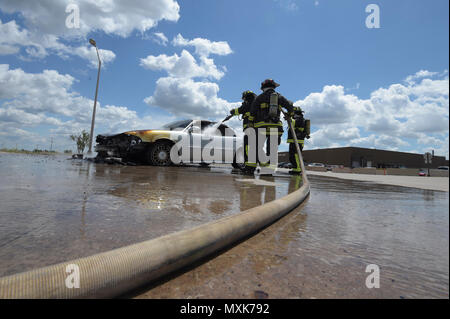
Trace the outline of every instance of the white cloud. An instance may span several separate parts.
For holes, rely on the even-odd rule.
[[[326,85],[322,91],[309,94],[306,98],[295,103],[305,110],[306,117],[311,119],[312,126],[315,130],[306,144],[310,147],[362,146],[369,147],[406,150],[416,143],[423,144],[426,140],[429,147],[442,150],[448,154],[440,141],[448,139],[449,123],[449,82],[447,74],[422,70],[407,79],[406,84],[393,84],[386,88],[380,88],[372,92],[369,99],[361,99],[354,95],[345,93],[343,86],[333,85]],[[358,137],[356,132],[364,133],[365,137]]]
[[[93,46],[80,46],[75,48],[74,48],[68,52],[67,53],[71,52],[73,54],[90,61],[92,67],[98,67],[98,60],[96,50]],[[102,64],[102,65],[107,64],[111,62],[115,59],[116,56],[113,51],[103,49],[99,49],[99,54]]]
[[[79,6],[80,18],[80,28],[67,28],[65,24],[67,16],[71,13],[66,13],[67,2],[63,1],[43,0],[38,1],[16,0],[5,0],[0,3],[0,10],[7,13],[20,13],[24,20],[26,28],[20,28],[14,20],[4,23],[0,22],[0,55],[13,54],[19,53],[22,46],[27,56],[22,59],[37,58],[43,58],[50,54],[56,54],[64,58],[73,55],[90,60],[92,65],[96,65],[96,56],[92,54],[92,49],[83,44],[87,43],[86,36],[92,32],[99,31],[123,37],[127,37],[135,30],[142,32],[154,27],[162,20],[175,21],[179,20],[179,4],[173,0],[137,0],[133,1],[119,0],[94,1],[88,0],[78,0],[70,2]],[[106,63],[114,61],[115,55],[111,50],[100,49],[102,61]],[[80,43],[75,46],[68,46],[62,43],[61,39],[74,41]],[[164,35],[157,32],[158,39],[164,42]]]
[[[273,0],[276,2],[283,8],[289,11],[297,11],[298,9],[299,8],[296,0]]]
[[[150,55],[143,59],[141,59],[140,65],[148,69],[156,71],[157,70],[165,70],[171,77],[189,78],[193,78],[197,77],[206,78],[210,77],[218,80],[224,76],[224,72],[218,70],[212,59],[209,59],[204,57],[200,59],[201,63],[198,65],[195,59],[187,50],[183,50],[180,57],[176,54],[169,56],[164,54],[157,56]]]
[[[30,41],[28,31],[26,30],[21,30],[14,20],[5,23],[4,24],[0,18],[0,55],[14,54],[19,52],[20,48],[20,45],[27,45],[25,46],[35,45]]]
[[[426,151],[430,151],[430,149],[434,149],[436,155],[438,155],[442,156],[442,155],[446,156],[447,159],[449,159],[449,136],[447,135],[446,137],[441,140],[442,144],[434,144],[432,143],[428,144],[422,148],[422,153],[424,153]]]
[[[360,83],[358,83],[360,82],[356,83],[355,87],[347,88],[346,87],[345,91],[349,91],[358,90],[360,87]]]
[[[102,31],[108,34],[112,34],[127,37],[135,30],[143,32],[157,25],[159,21],[164,20],[176,22],[179,18],[179,6],[177,2],[173,0],[136,0],[132,1],[126,0],[105,0],[101,1],[83,0],[76,0],[70,2],[78,5],[80,14],[80,29],[68,29],[65,24],[66,18],[69,14],[65,11],[68,3],[65,1],[43,0],[38,1],[18,0],[3,0],[0,6],[1,10],[7,13],[13,13],[20,12],[24,19],[27,26],[31,29],[37,29],[39,33],[51,34],[64,37],[69,36],[86,36],[89,32],[96,31]]]
[[[229,45],[226,41],[211,41],[207,39],[201,38],[196,38],[192,40],[185,39],[180,33],[171,41],[174,46],[191,46],[195,48],[195,53],[202,57],[207,57],[211,54],[222,55],[228,55],[233,53]]]
[[[323,126],[311,134],[311,139],[306,141],[307,145],[312,148],[338,147],[342,143],[348,143],[352,140],[360,138],[360,133],[359,128],[355,127],[349,127],[344,124],[337,124],[333,125]]]
[[[412,75],[410,75],[406,77],[405,82],[407,82],[409,84],[413,84],[415,80],[422,78],[434,76],[435,75],[439,73],[437,72],[432,72],[425,70],[421,70]]]
[[[19,148],[34,149],[38,145],[42,145],[46,144],[47,140],[45,137],[41,136],[37,133],[26,130],[12,126],[5,126],[0,120],[0,147],[13,148],[17,147]],[[48,145],[50,145],[50,139],[49,141]]]
[[[156,83],[156,87],[152,96],[146,98],[144,101],[151,106],[156,106],[178,116],[182,116],[192,118],[203,118],[216,119],[223,118],[227,115],[230,108],[236,105],[218,97],[219,88],[218,84],[207,80],[220,80],[224,75],[226,69],[223,67],[220,69],[216,66],[213,59],[208,56],[212,54],[225,55],[232,53],[231,49],[227,42],[223,41],[216,42],[201,38],[196,38],[192,40],[186,40],[180,33],[173,39],[172,44],[176,46],[193,47],[198,58],[199,63],[192,54],[183,48],[181,55],[175,53],[171,56],[163,54],[156,56],[150,55],[145,58],[141,59],[140,65],[147,69],[155,71],[166,71],[168,76],[159,78]],[[201,79],[198,82],[193,80],[197,78]]]
[[[168,71],[168,72],[174,68],[176,63],[180,60],[180,58],[177,54],[171,55],[173,56],[168,56],[164,54],[160,54],[162,55],[156,56],[150,55],[145,58],[140,59],[140,65],[145,68],[150,70],[157,71],[163,70]]]
[[[31,131],[43,126],[59,145],[72,145],[68,141],[68,136],[84,129],[89,132],[93,104],[93,100],[86,98],[73,91],[72,87],[76,79],[69,75],[61,74],[54,70],[45,70],[39,73],[28,73],[19,68],[11,70],[8,65],[0,64],[0,143],[12,146],[18,143],[29,148],[35,147],[34,143],[45,141],[49,139],[46,134],[42,135]],[[108,105],[103,106],[98,101],[96,119],[96,132],[118,132],[133,129],[145,129],[161,127],[165,122],[172,121],[175,117],[170,115],[140,116],[135,111],[123,106]]]
[[[33,114],[40,114],[47,112],[64,116],[70,116],[84,119],[86,115],[83,110],[90,101],[82,97],[75,93],[69,90],[75,80],[71,75],[63,75],[54,70],[45,70],[41,73],[27,73],[20,69],[9,69],[9,66],[4,64],[0,66],[0,100],[4,100],[2,107],[18,109]]]
[[[352,146],[355,146],[371,148],[384,149],[396,151],[400,150],[401,147],[405,147],[411,145],[405,141],[398,137],[394,137],[389,135],[383,134],[378,135],[372,134],[370,136],[355,139],[350,141]]]
[[[169,40],[168,39],[164,34],[165,33],[159,32],[155,32],[154,35],[153,40],[157,43],[161,45],[166,46]]]
[[[8,44],[0,44],[0,55],[5,55],[14,54],[18,52],[19,50],[19,48]]]
[[[164,77],[157,80],[156,88],[152,96],[145,99],[145,102],[151,106],[157,106],[175,115],[180,116],[202,118],[209,117],[207,118],[226,117],[231,104],[225,100],[218,97],[219,86],[215,83],[207,82],[196,82],[191,79],[187,79],[171,77]]]
[[[77,56],[90,61],[92,66],[97,66],[97,56],[95,50],[95,48],[89,45],[82,45],[73,47],[64,44],[60,42],[57,36],[49,34],[45,34],[31,33],[27,30],[19,27],[14,19],[4,24],[0,19],[0,55],[16,54],[20,53],[21,47],[25,48],[25,52],[31,57],[40,59],[45,57],[51,53],[54,53],[63,58],[67,58],[72,55]],[[100,49],[99,52],[102,62],[106,64],[112,62],[115,58],[115,53],[109,50]]]
[[[294,103],[296,105],[300,105],[307,113],[309,117],[314,120],[315,125],[346,123],[352,115],[353,105],[360,103],[355,95],[344,94],[344,86],[328,85],[323,88],[322,92],[309,94],[304,100],[300,100]]]

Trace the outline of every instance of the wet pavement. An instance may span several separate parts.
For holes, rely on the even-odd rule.
[[[449,298],[449,196],[447,192],[425,190],[322,177],[310,176],[311,194],[305,203],[283,218],[253,237],[195,268],[147,290],[142,288],[136,298]],[[371,273],[364,272],[369,264],[378,264],[380,272],[380,288],[367,289],[365,280]]]
[[[449,192],[449,178],[447,177],[404,176],[388,175],[359,174],[353,173],[337,173],[329,171],[325,172],[314,171],[308,170],[308,175],[315,175],[327,177],[355,180],[374,183],[386,185],[392,185],[406,187],[410,187],[429,190],[445,191]]]
[[[311,194],[307,201],[288,215],[254,236],[220,255],[163,282],[139,291],[138,298],[403,298],[449,298],[449,193],[315,176],[310,176]],[[6,275],[104,251],[145,240],[221,218],[281,197],[300,186],[299,179],[282,177],[262,177],[258,180],[241,175],[231,174],[230,168],[220,168],[128,166],[100,164],[69,160],[64,156],[33,156],[0,153],[0,276]],[[365,284],[368,275],[365,271],[368,264],[377,264],[380,269],[380,288],[368,289]]]
[[[0,153],[0,277],[77,258],[86,256],[161,236],[173,232],[185,229],[251,208],[284,196],[294,187],[298,187],[298,179],[265,177],[256,180],[247,176],[232,173],[231,167],[216,168],[129,166],[98,164],[80,160],[67,160],[67,156],[49,156]]]

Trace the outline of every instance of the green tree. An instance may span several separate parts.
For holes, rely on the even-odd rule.
[[[89,141],[89,139],[90,135],[84,130],[78,135],[72,135],[70,136],[71,140],[75,141],[77,145],[77,152],[79,153],[83,153],[86,146]]]

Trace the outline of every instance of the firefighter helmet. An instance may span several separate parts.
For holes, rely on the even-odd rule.
[[[279,86],[278,82],[277,84],[273,79],[268,79],[264,80],[261,84],[261,90],[265,88],[275,88]]]
[[[251,95],[255,95],[252,91],[248,90],[243,92],[242,93],[242,100],[243,100],[250,96]]]
[[[301,113],[299,114],[303,113],[302,109],[300,107],[296,106],[293,107],[294,112],[295,113],[293,114],[298,113],[296,114]]]

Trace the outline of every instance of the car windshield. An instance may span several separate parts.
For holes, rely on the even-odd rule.
[[[180,120],[182,121],[177,121],[166,124],[160,129],[164,130],[182,130],[188,126],[192,121],[193,120]]]

